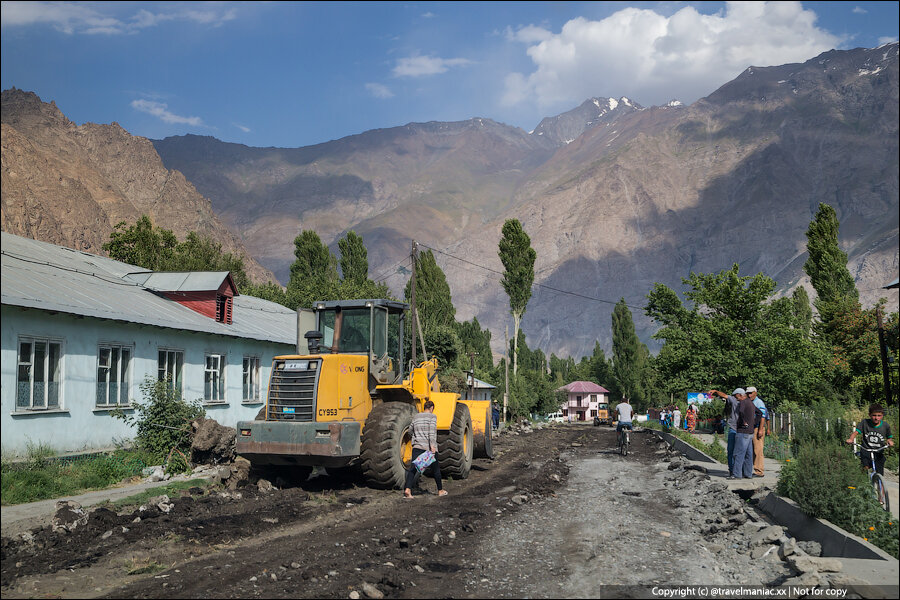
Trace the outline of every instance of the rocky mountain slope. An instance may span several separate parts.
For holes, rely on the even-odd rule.
[[[156,225],[172,230],[180,240],[190,231],[197,231],[220,242],[225,250],[244,255],[249,277],[258,282],[273,280],[274,276],[255,261],[238,236],[225,226],[211,209],[210,204],[179,171],[166,169],[149,139],[131,135],[115,123],[108,125],[86,124],[79,126],[68,120],[53,102],[46,104],[34,94],[14,89],[2,91],[2,201],[2,229],[13,234],[100,254],[115,224],[121,221],[132,223],[146,213]]]
[[[507,301],[499,283],[497,249],[500,229],[505,218],[521,219],[537,252],[537,284],[523,324],[531,346],[576,356],[590,351],[596,339],[608,348],[611,304],[622,297],[633,306],[640,335],[647,341],[653,329],[639,309],[654,281],[681,290],[681,278],[693,271],[718,271],[740,262],[743,274],[767,273],[786,291],[802,283],[806,228],[821,201],[834,206],[841,221],[841,239],[865,303],[887,295],[891,309],[897,310],[897,294],[880,288],[898,274],[898,47],[896,43],[878,48],[828,52],[805,63],[749,69],[694,105],[643,108],[632,101],[594,98],[565,114],[543,120],[532,134],[482,118],[456,123],[428,123],[378,130],[314,146],[294,149],[252,148],[190,135],[153,142],[167,166],[182,171],[211,200],[216,211],[241,233],[254,255],[284,280],[292,255],[292,239],[302,227],[316,229],[329,244],[350,228],[363,235],[369,249],[371,273],[383,275],[399,294],[407,276],[395,268],[408,252],[410,238],[442,251],[436,257],[448,275],[459,319],[475,316],[493,329],[496,348],[502,348],[503,327],[509,321]]]

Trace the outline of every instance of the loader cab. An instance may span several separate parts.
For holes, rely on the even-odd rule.
[[[404,360],[403,351],[404,347],[405,317],[408,305],[400,302],[380,299],[370,300],[324,301],[314,303],[316,318],[316,331],[320,336],[318,352],[324,354],[364,354],[369,356],[370,389],[379,384],[394,384],[402,381]]]

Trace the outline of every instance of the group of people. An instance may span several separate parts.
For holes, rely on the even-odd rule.
[[[676,429],[681,428],[682,414],[679,407],[673,404],[663,408],[660,412],[660,422],[664,425]],[[692,433],[695,430],[698,422],[699,410],[696,404],[692,403],[688,405],[686,413],[684,415],[684,428]]]
[[[755,386],[745,388],[737,388],[729,395],[717,390],[710,390],[708,394],[718,396],[725,399],[725,407],[723,417],[727,425],[727,453],[729,473],[728,479],[737,479],[757,477],[764,475],[764,457],[763,452],[768,420],[767,409]]]

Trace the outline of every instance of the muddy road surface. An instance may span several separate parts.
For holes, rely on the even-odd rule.
[[[413,500],[402,500],[400,491],[371,490],[357,480],[315,476],[298,486],[264,492],[256,488],[194,490],[171,500],[172,506],[120,513],[103,508],[92,511],[86,523],[70,532],[55,533],[48,527],[14,539],[2,539],[2,597],[265,598],[600,597],[606,585],[704,583],[771,583],[788,575],[781,561],[750,560],[747,525],[740,499],[700,472],[682,469],[676,457],[650,433],[635,433],[631,454],[623,458],[614,452],[615,431],[576,424],[505,433],[495,440],[495,460],[476,460],[468,480],[444,482],[449,496],[438,498],[433,480],[425,477]]]

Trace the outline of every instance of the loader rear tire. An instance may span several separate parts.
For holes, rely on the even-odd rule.
[[[462,479],[467,479],[472,465],[474,448],[473,427],[468,407],[460,402],[456,407],[453,420],[448,432],[438,432],[438,459],[442,475]]]
[[[485,430],[483,434],[477,435],[475,437],[475,446],[474,457],[479,458],[484,458],[493,459],[492,438],[492,412],[490,408],[488,408],[485,424]]]
[[[399,488],[404,486],[406,471],[410,464],[412,450],[410,424],[413,416],[416,412],[415,408],[409,404],[398,402],[385,402],[372,409],[368,416],[362,433],[361,446],[362,472],[370,486],[383,489]]]

